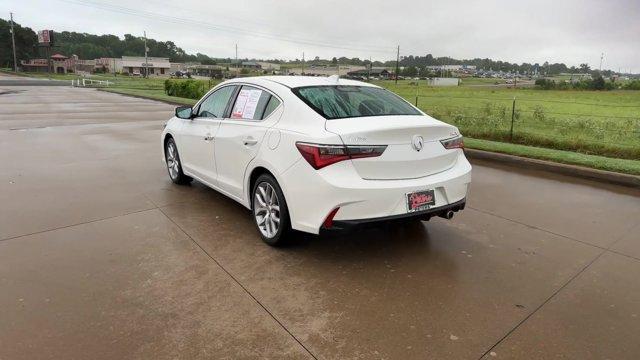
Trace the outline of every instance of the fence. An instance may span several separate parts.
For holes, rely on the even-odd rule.
[[[78,87],[82,86],[83,87],[87,87],[87,86],[91,87],[96,86],[108,86],[113,85],[113,82],[111,82],[107,80],[98,80],[83,78],[82,79],[78,78],[79,79],[75,79],[71,80],[71,86]]]
[[[455,125],[466,135],[471,137],[567,150],[618,158],[640,160],[640,105],[579,102],[548,99],[489,98],[456,96],[415,95],[415,105],[435,118]]]

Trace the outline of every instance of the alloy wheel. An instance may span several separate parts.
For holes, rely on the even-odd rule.
[[[166,161],[168,170],[171,178],[174,180],[178,178],[179,174],[179,160],[176,147],[174,142],[170,141],[168,144],[167,149]]]
[[[257,187],[254,195],[253,206],[256,223],[262,235],[268,238],[273,238],[278,232],[280,225],[280,206],[277,194],[274,188],[268,182],[262,182]]]

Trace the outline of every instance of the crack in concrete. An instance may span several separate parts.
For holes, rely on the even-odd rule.
[[[511,329],[501,338],[495,343],[477,359],[481,360],[489,354],[501,343],[505,340],[529,319],[571,283],[582,274],[603,255],[609,252],[635,259],[634,257],[629,256],[615,252],[610,250],[610,248],[623,239],[629,232],[626,232],[621,235],[606,248],[601,247],[589,244],[586,244],[603,250],[593,259],[559,288],[554,292],[544,301],[523,319]],[[493,214],[487,212],[487,214],[518,223],[519,222]],[[631,232],[637,229],[635,228],[640,228],[640,224],[635,224],[628,231]],[[559,235],[568,239],[577,241],[583,243],[582,241],[565,236]],[[549,232],[547,233],[554,234],[543,229],[538,230]],[[473,209],[477,211],[484,212],[478,209]]]
[[[216,259],[206,250],[178,224],[161,209],[163,208],[156,208],[170,221],[186,236],[208,257],[233,280],[236,284],[260,306],[280,327],[310,355],[314,359],[318,359],[315,354],[296,337],[265,305],[259,300],[232,274]]]

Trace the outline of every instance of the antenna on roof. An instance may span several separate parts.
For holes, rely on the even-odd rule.
[[[328,77],[328,80],[333,83],[338,84],[339,80],[339,75],[335,74],[336,75],[332,75]]]

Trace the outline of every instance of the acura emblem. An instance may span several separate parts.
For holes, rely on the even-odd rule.
[[[415,150],[418,151],[422,150],[424,144],[424,140],[422,136],[418,135],[414,135],[412,141],[412,145]]]

